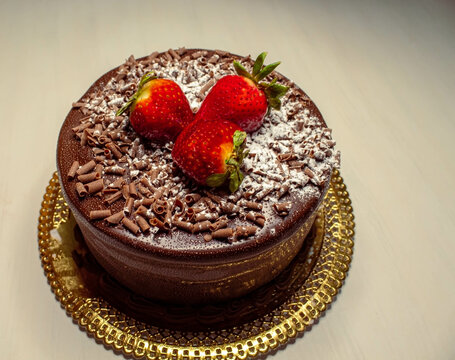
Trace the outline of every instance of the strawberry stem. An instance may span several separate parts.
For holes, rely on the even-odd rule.
[[[266,52],[262,52],[256,59],[253,68],[252,73],[249,73],[244,66],[237,61],[233,63],[236,73],[240,76],[246,77],[254,82],[258,88],[264,91],[267,97],[269,109],[272,108],[278,111],[281,107],[281,102],[280,98],[290,89],[283,85],[277,84],[277,78],[273,79],[270,83],[260,82],[273,72],[280,63],[281,62],[277,62],[264,66],[264,61],[267,54]]]
[[[128,109],[129,109],[132,104],[136,101],[139,96],[144,85],[148,82],[152,80],[157,78],[154,73],[155,72],[150,72],[143,75],[138,85],[138,88],[136,92],[132,96],[122,107],[122,108],[117,111],[116,114],[118,116],[122,114]]]
[[[227,169],[225,173],[218,173],[210,175],[206,180],[206,184],[211,187],[218,187],[222,185],[229,179],[229,188],[232,193],[238,189],[244,178],[244,176],[240,169],[244,158],[248,155],[248,150],[245,150],[246,146],[246,133],[242,131],[237,130],[233,135],[233,144],[234,146],[233,151],[229,159],[226,160]]]

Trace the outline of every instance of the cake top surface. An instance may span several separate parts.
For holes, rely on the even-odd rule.
[[[291,88],[283,98],[280,110],[270,109],[260,129],[248,135],[246,142],[249,153],[242,167],[245,178],[236,192],[231,193],[226,189],[213,189],[196,184],[183,174],[173,162],[171,155],[173,143],[158,145],[139,137],[130,126],[128,116],[115,114],[134,93],[142,76],[152,70],[159,77],[174,80],[182,89],[194,112],[199,108],[205,96],[219,78],[235,73],[231,62],[238,60],[247,68],[254,64],[249,56],[243,58],[223,51],[189,50],[184,48],[151,55],[137,60],[132,56],[122,65],[101,77],[73,106],[61,130],[57,154],[58,171],[67,197],[84,217],[91,220],[94,226],[109,236],[115,236],[137,247],[202,253],[218,249],[230,251],[274,240],[296,230],[319,203],[328,186],[332,169],[339,165],[339,153],[334,150],[335,143],[318,109],[305,93],[290,80],[276,72],[268,76]]]

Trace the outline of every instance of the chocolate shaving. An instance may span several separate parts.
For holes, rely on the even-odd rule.
[[[140,229],[133,221],[127,218],[123,218],[121,222],[125,227],[126,228],[134,234],[136,235],[139,233]]]
[[[109,185],[109,187],[116,189],[121,189],[125,182],[126,181],[122,178],[119,178],[114,181],[114,182]]]
[[[203,232],[209,230],[210,228],[211,222],[207,220],[204,221],[200,222],[198,222],[193,225],[193,233]]]
[[[79,168],[79,163],[78,161],[74,161],[69,170],[67,175],[68,179],[73,180],[76,175],[76,173]]]
[[[311,179],[315,177],[315,175],[313,171],[308,167],[305,167],[304,170],[304,174],[311,178]]]
[[[239,203],[239,204],[244,207],[248,209],[258,210],[262,210],[262,204],[259,204],[261,203],[245,200],[244,200]]]
[[[174,51],[176,50],[170,49],[168,51],[172,57],[176,60],[180,60],[182,58]]]
[[[80,182],[84,183],[87,183],[95,180],[100,179],[100,177],[99,173],[95,172],[91,172],[93,173],[83,174],[78,176],[77,178]]]
[[[261,227],[263,227],[265,223],[265,217],[263,214],[257,213],[251,211],[246,214],[246,219],[251,221],[255,223]]]
[[[278,198],[279,199],[283,197],[289,190],[289,186],[288,185],[284,185],[280,187],[277,194]]]
[[[129,188],[130,190],[130,185],[128,184],[124,184],[121,189],[123,197],[125,200],[129,198],[130,197],[130,193]]]
[[[224,228],[212,232],[211,234],[212,238],[217,239],[226,239],[233,236],[234,232],[232,228]]]
[[[203,238],[205,242],[208,242],[212,240],[212,235],[210,234],[205,234]]]
[[[179,228],[189,233],[192,233],[193,231],[193,224],[189,222],[182,221],[180,220],[174,219],[173,222],[174,225]]]
[[[99,164],[96,164],[94,171],[100,175],[100,177],[102,176],[104,168],[103,165]]]
[[[86,188],[89,194],[93,194],[103,189],[104,185],[103,179],[99,179],[91,182],[85,185]]]
[[[94,210],[90,211],[89,216],[90,220],[97,220],[106,218],[110,216],[111,216],[111,210],[109,209],[105,209],[103,210]]]
[[[230,214],[236,213],[240,211],[240,207],[232,203],[224,202],[224,201],[220,203],[220,207],[223,213]]]
[[[134,214],[137,215],[139,215],[147,217],[147,215],[148,211],[146,207],[142,205],[140,205],[137,209]]]
[[[203,96],[207,91],[208,90],[215,84],[215,79],[213,78],[211,78],[201,89],[199,93],[200,96]]]
[[[292,206],[292,202],[284,202],[282,203],[275,203],[273,206],[275,210],[280,216],[287,216]]]
[[[259,202],[261,200],[275,189],[271,188],[273,187],[269,187],[269,188],[264,189],[258,193],[256,194],[256,198]]]
[[[162,230],[169,230],[162,221],[155,217],[154,217],[149,220],[150,225],[157,227]]]
[[[134,198],[137,198],[138,196],[136,185],[134,182],[133,182],[129,184],[129,195]]]
[[[189,206],[195,203],[202,198],[200,194],[187,194],[184,198],[185,203]]]
[[[202,198],[206,205],[209,210],[213,212],[216,211],[216,206],[209,197],[206,197]]]
[[[143,198],[141,202],[142,205],[150,207],[152,205],[156,202],[156,199],[154,198]]]
[[[85,174],[89,172],[95,168],[96,164],[97,163],[93,160],[91,160],[79,168],[76,172],[77,175],[80,175]]]
[[[113,194],[105,198],[104,202],[110,205],[113,204],[113,203],[121,198],[122,198],[122,192],[120,191],[118,191]]]
[[[129,197],[126,201],[124,209],[125,213],[130,214],[131,214],[133,209],[134,203],[134,199],[130,197]]]
[[[145,233],[150,230],[150,227],[148,223],[142,216],[139,215],[136,217],[136,221],[140,228],[143,233]]]
[[[160,201],[156,201],[153,205],[153,211],[158,215],[162,215],[166,212],[167,208],[167,202]]]
[[[210,230],[213,231],[223,228],[225,228],[228,224],[229,221],[224,216],[217,221],[216,222],[211,224],[209,227]]]
[[[248,237],[255,234],[258,229],[258,227],[254,226],[237,226],[235,230],[235,238],[240,237]]]
[[[119,149],[117,145],[112,142],[110,142],[106,144],[106,148],[108,148],[117,159],[120,159],[123,155]]]
[[[210,213],[202,212],[197,214],[196,214],[194,218],[196,222],[198,222],[206,220],[215,220],[218,216],[218,215],[214,213]]]
[[[76,182],[76,190],[78,194],[78,196],[82,198],[86,196],[88,194],[87,190],[82,183],[78,182],[77,184]]]
[[[118,224],[119,224],[121,220],[122,220],[124,216],[123,211],[120,211],[110,216],[105,219],[108,223],[113,225]]]

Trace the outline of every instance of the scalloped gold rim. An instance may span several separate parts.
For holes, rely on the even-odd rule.
[[[50,285],[57,298],[71,316],[81,327],[108,346],[137,358],[180,360],[214,360],[254,358],[267,353],[307,330],[323,313],[336,296],[347,274],[352,256],[354,229],[354,216],[348,192],[339,171],[335,170],[332,177],[330,187],[316,219],[316,226],[323,229],[323,248],[315,266],[300,289],[301,296],[292,299],[283,306],[280,323],[249,338],[206,347],[202,342],[197,346],[185,346],[164,344],[151,338],[147,339],[123,330],[110,321],[111,317],[101,314],[96,309],[99,304],[118,316],[127,317],[111,307],[107,301],[98,298],[94,307],[92,299],[79,296],[66,287],[56,272],[53,265],[53,249],[51,245],[51,231],[55,228],[53,216],[56,211],[64,212],[69,210],[56,202],[60,188],[57,173],[53,174],[45,193],[40,211],[38,230],[38,240],[41,259],[44,270]]]

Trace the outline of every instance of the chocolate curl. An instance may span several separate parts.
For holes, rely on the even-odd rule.
[[[87,145],[87,141],[88,135],[86,131],[84,130],[81,135],[80,138],[80,142],[81,146],[85,146]]]
[[[105,156],[100,155],[98,156],[97,156],[93,159],[97,162],[104,162],[102,161],[106,160]]]
[[[229,221],[228,220],[226,217],[223,217],[214,223],[210,224],[209,228],[212,232],[222,228],[225,228],[228,224]]]
[[[123,155],[117,145],[112,142],[110,142],[106,144],[106,148],[110,150],[114,156],[115,158],[120,159]]]
[[[133,182],[129,184],[129,195],[134,198],[137,198],[138,196],[136,185],[134,182]]]
[[[172,211],[175,211],[176,208],[179,208],[180,210],[179,212],[175,212],[177,216],[181,216],[184,214],[185,210],[185,203],[183,203],[179,197],[176,197],[173,204]]]
[[[117,165],[113,166],[110,166],[105,168],[105,170],[104,170],[106,174],[119,175],[123,175],[126,171],[126,169],[121,167]]]
[[[103,179],[99,179],[91,182],[85,185],[86,189],[87,189],[88,193],[93,194],[97,192],[102,190],[104,186]]]
[[[103,165],[99,164],[96,164],[95,169],[94,171],[100,175],[101,178],[103,171],[104,168]]]
[[[76,175],[76,173],[79,168],[79,163],[78,161],[74,161],[69,170],[67,175],[68,179],[73,180]]]
[[[289,186],[288,185],[284,185],[280,188],[279,188],[277,196],[278,196],[278,199],[282,198],[289,190]]]
[[[284,216],[288,215],[289,211],[290,210],[292,206],[292,202],[285,202],[281,203],[277,203],[273,205],[273,206],[275,210],[280,216]]]
[[[89,216],[90,220],[97,220],[106,218],[110,216],[111,216],[111,210],[107,209],[103,210],[94,210],[90,211]]]
[[[225,229],[220,229],[215,231],[211,233],[212,238],[217,239],[226,239],[230,237],[232,237],[234,232],[232,228],[223,228]]]
[[[222,202],[220,205],[220,207],[223,213],[230,214],[236,213],[240,211],[240,207],[234,204],[226,202]]]
[[[122,192],[120,191],[118,191],[113,194],[105,198],[104,202],[110,205],[114,203],[114,202],[118,200],[122,197]]]
[[[313,171],[308,167],[305,167],[304,171],[305,175],[307,175],[310,179],[311,177],[311,179],[315,177],[315,175]]]
[[[189,206],[190,206],[195,203],[200,199],[201,199],[201,195],[199,194],[189,194],[184,197],[184,199],[185,203]]]
[[[121,220],[122,220],[124,216],[123,211],[120,211],[110,216],[105,219],[109,224],[114,225],[119,224]]]
[[[148,211],[146,207],[142,205],[140,205],[135,212],[135,215],[146,216]],[[132,199],[131,197],[130,199]]]
[[[213,201],[218,204],[220,204],[222,202],[222,198],[209,192],[210,191],[205,191],[205,193],[207,196],[208,197]]]
[[[141,194],[145,196],[146,197],[150,197],[152,194],[148,188],[144,186],[140,183],[138,185],[137,183],[137,188]]]
[[[179,228],[189,233],[192,233],[193,231],[193,224],[192,224],[189,222],[182,221],[175,219],[174,218],[173,223],[174,225]]]
[[[145,233],[150,230],[150,227],[146,220],[141,216],[137,216],[136,219],[137,223],[139,226],[142,232]]]
[[[256,194],[256,198],[259,202],[261,200],[275,189],[271,187],[262,190],[258,193]]]
[[[216,206],[214,202],[212,202],[212,201],[209,197],[205,197],[203,198],[205,203],[209,210],[213,212],[216,211]]]
[[[191,207],[187,209],[186,210],[186,216],[189,220],[193,220],[193,219],[195,215],[195,209]]]
[[[129,198],[130,198],[130,194],[129,190],[130,188],[129,184],[124,184],[122,187],[121,192],[122,190],[122,194],[125,200]]]
[[[134,199],[130,197],[126,200],[126,201],[125,205],[124,210],[127,214],[131,214],[133,209],[134,203]]]
[[[288,164],[290,169],[301,169],[305,164],[304,162],[300,161],[289,161]]]
[[[265,216],[263,214],[257,213],[251,211],[246,215],[246,219],[252,221],[261,227],[263,227],[266,219],[265,220]]]
[[[244,200],[240,202],[240,205],[245,207],[249,209],[258,210],[262,210],[262,204],[256,202]]]
[[[80,175],[85,174],[89,172],[95,168],[96,164],[97,163],[93,160],[90,161],[79,168],[76,172],[77,175]]]
[[[155,169],[152,169],[147,173],[149,177],[152,182],[158,177],[160,171],[158,169],[154,168]]]
[[[285,162],[291,160],[295,158],[295,154],[291,152],[287,153],[277,155],[278,160],[282,162]]]
[[[78,194],[79,197],[81,198],[85,197],[88,193],[87,190],[82,183],[78,182],[77,184],[76,182],[76,190]]]
[[[167,206],[168,206],[167,202],[160,201],[156,201],[153,205],[153,210],[157,215],[161,215],[165,213],[167,210]]]
[[[86,174],[80,175],[76,178],[81,182],[84,183],[90,182],[95,180],[100,179],[100,175],[98,173],[94,172]]]
[[[210,234],[205,234],[203,238],[205,242],[208,242],[212,240],[212,235]]]
[[[133,163],[133,166],[138,170],[144,170],[148,165],[148,163],[146,161],[143,160]]]
[[[85,117],[80,120],[81,124],[73,128],[72,129],[73,132],[76,133],[80,132],[92,126],[92,123],[90,122],[85,122],[84,124],[84,121],[89,119],[90,117],[91,116],[86,116],[88,117]]]
[[[203,232],[209,230],[212,224],[210,221],[206,220],[206,221],[199,222],[193,225],[193,233]]]
[[[194,218],[196,222],[198,222],[208,220],[215,220],[218,216],[218,215],[214,213],[210,213],[202,212],[197,214],[196,214]]]
[[[110,150],[106,148],[105,150],[104,148],[103,155],[104,155],[106,159],[110,159],[112,158],[112,154],[111,150]]]
[[[140,179],[140,183],[152,192],[154,192],[156,190],[153,186],[149,181],[147,178],[143,177]]]
[[[162,222],[162,221],[155,217],[154,217],[149,220],[150,225],[157,227],[161,230],[168,230],[170,229],[166,227],[165,223]]]
[[[168,226],[170,230],[172,224],[171,211],[171,210],[168,204],[166,202],[166,213],[164,219],[165,226]]]
[[[126,181],[122,178],[119,178],[114,181],[114,182],[109,185],[109,187],[116,189],[121,189],[123,185],[125,182]]]
[[[243,197],[246,199],[250,199],[258,190],[257,188],[253,188],[248,190],[243,193]]]
[[[150,206],[154,204],[156,200],[153,198],[144,198],[141,203],[142,205],[150,207]]]
[[[133,221],[127,218],[123,218],[122,221],[121,221],[124,226],[135,235],[136,235],[139,233],[140,229]]]
[[[258,227],[254,226],[237,226],[235,230],[235,237],[248,237],[255,234],[258,229]]]

